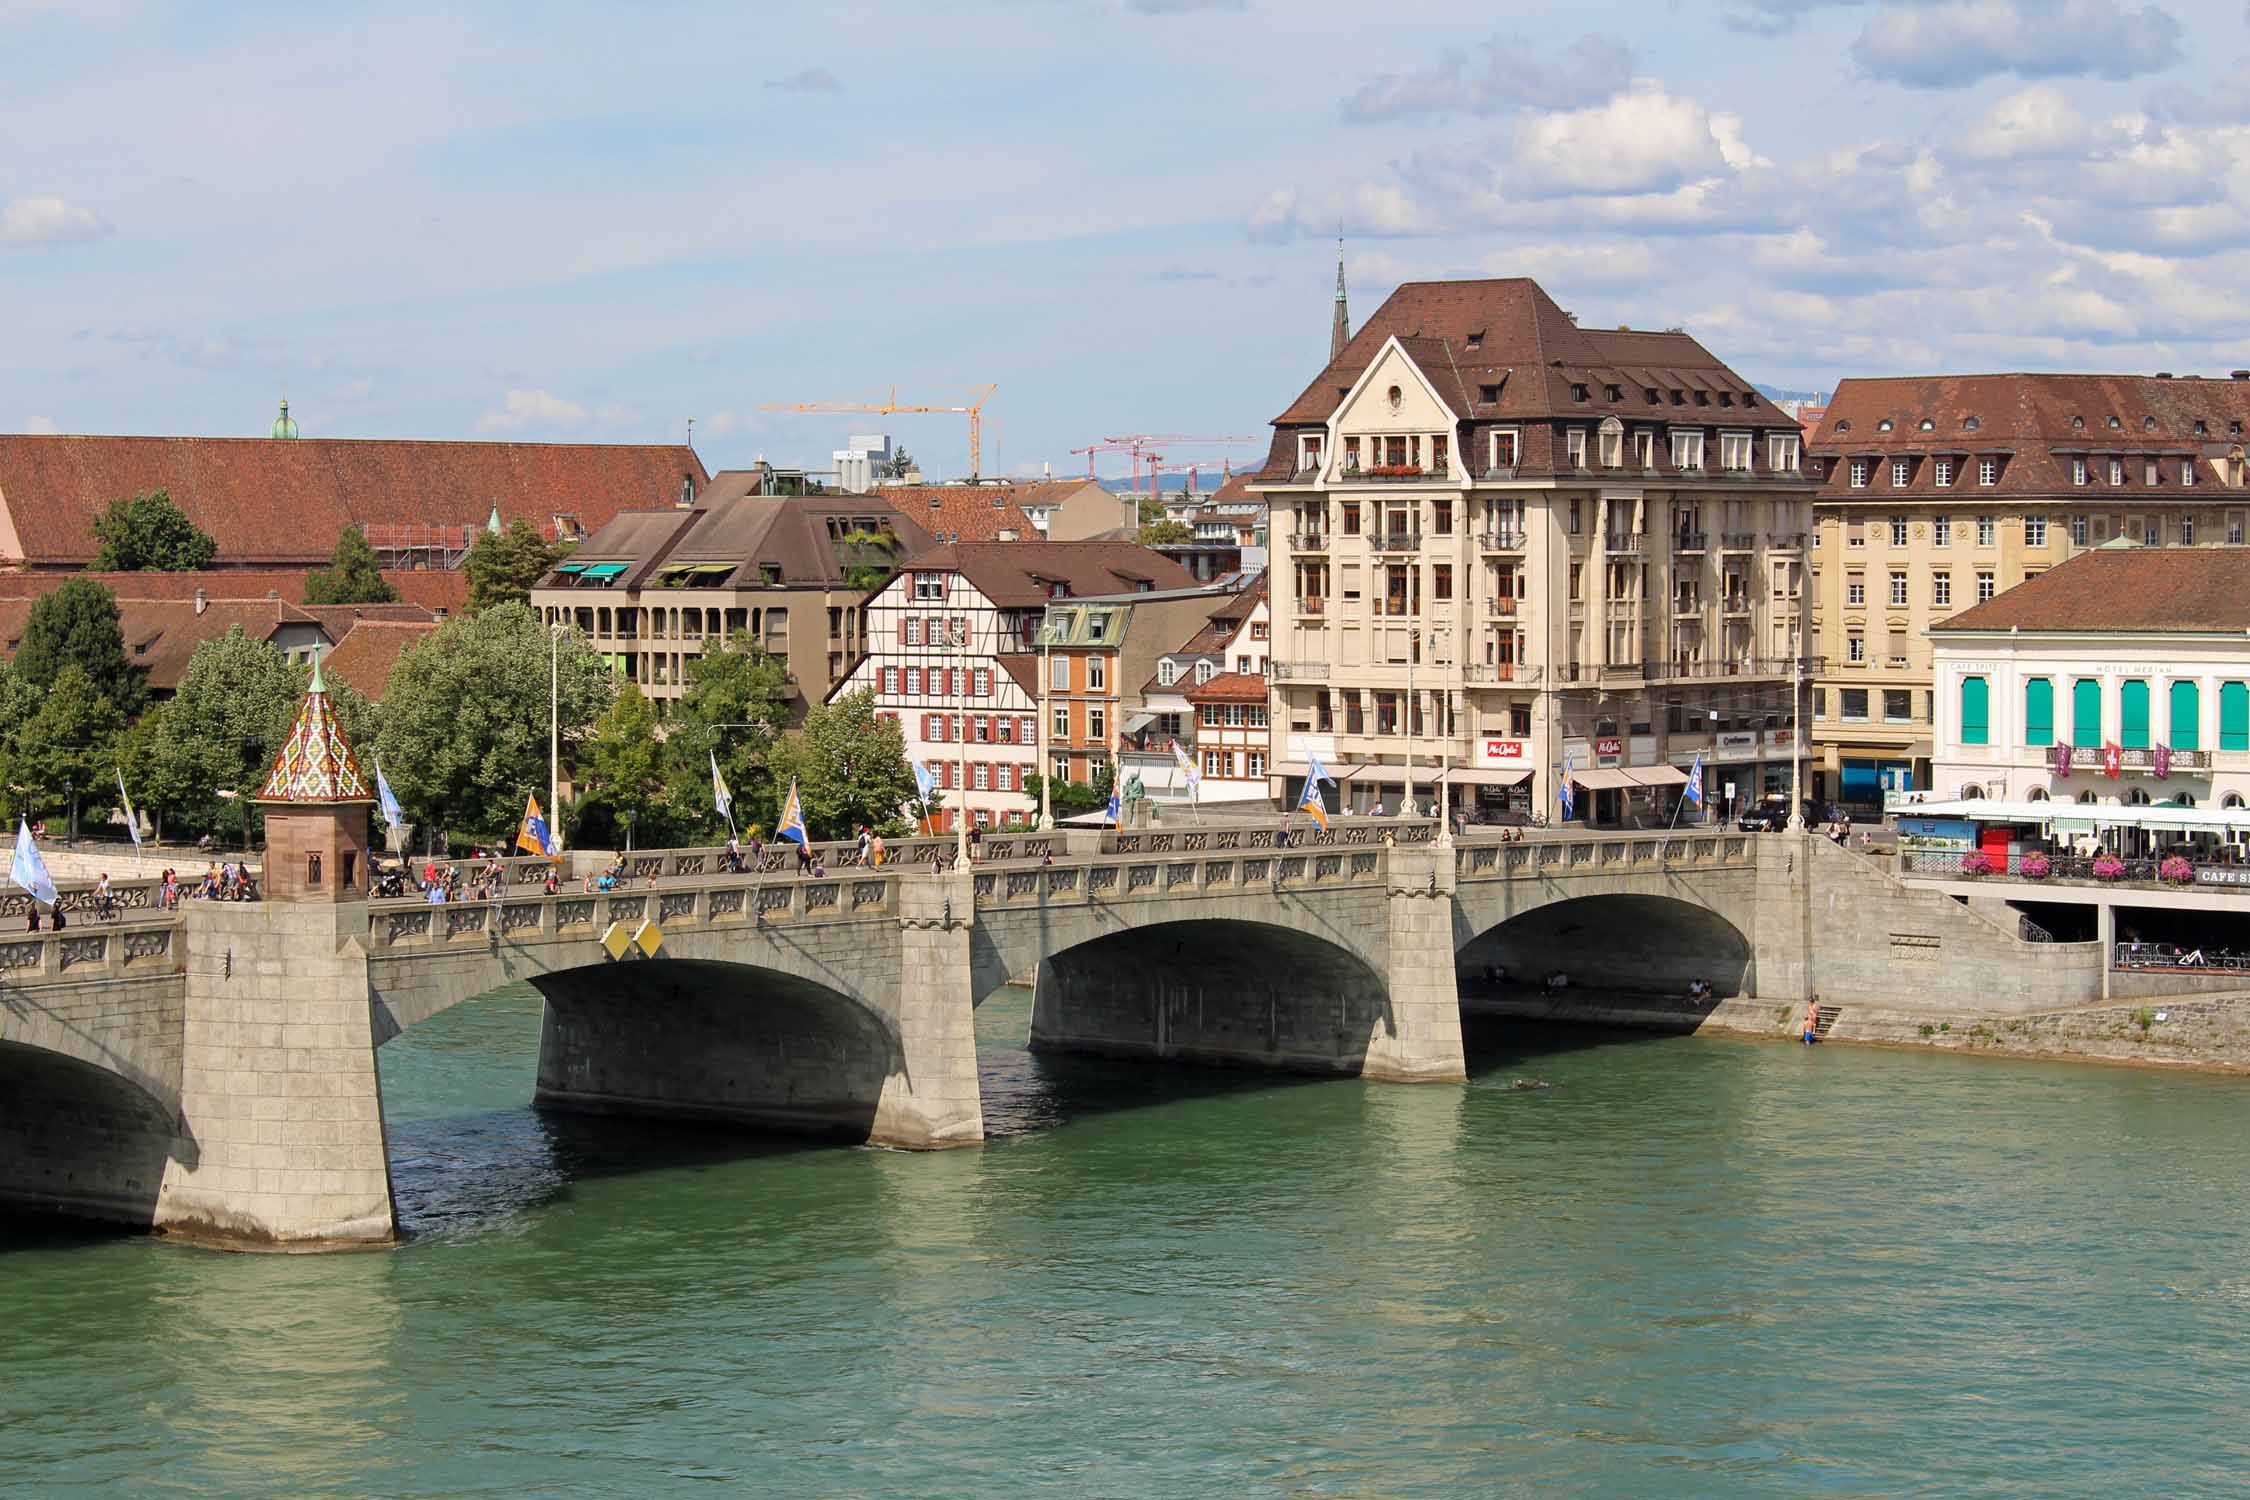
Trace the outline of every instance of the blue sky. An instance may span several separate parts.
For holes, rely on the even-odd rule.
[[[706,464],[815,462],[874,419],[761,413],[762,402],[903,398],[950,405],[988,381],[985,471],[1083,470],[1070,448],[1123,431],[1259,434],[1322,361],[1339,221],[1358,314],[1406,278],[1531,274],[1588,323],[1686,327],[1754,380],[1823,389],[1842,375],[2031,368],[2220,372],[2250,365],[2249,13],[2243,0],[1658,0],[1629,5],[1228,0],[982,0],[705,7],[662,3],[343,8],[0,0],[11,93],[0,123],[0,430],[260,434],[285,389],[307,435],[664,441],[694,429]],[[966,466],[962,420],[920,415],[886,424],[924,462],[950,474]]]

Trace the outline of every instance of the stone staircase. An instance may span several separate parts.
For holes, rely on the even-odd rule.
[[[1829,1004],[1816,1005],[1815,1015],[1814,1034],[1817,1039],[1826,1039],[1840,1015],[1842,1006]]]

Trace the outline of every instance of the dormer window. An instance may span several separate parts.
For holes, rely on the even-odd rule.
[[[1703,466],[1703,434],[1699,431],[1676,431],[1671,434],[1671,460],[1674,468],[1682,470],[1700,470]]]
[[[2157,421],[2153,415],[2144,416],[2142,427],[2144,432],[2154,432],[2157,428]]]
[[[1674,406],[1681,406],[1686,404],[1685,391],[1673,388],[1670,392],[1670,403]]]
[[[1851,421],[1847,418],[1838,421],[1835,425],[1835,431],[1839,434],[1849,433],[1851,429]]]
[[[1655,388],[1644,388],[1645,399],[1648,404],[1657,404],[1661,401],[1659,391]]]
[[[1197,662],[1195,670],[1195,681],[1199,685],[1208,683],[1214,674],[1214,664],[1210,661],[1206,660]]]
[[[1479,388],[1479,403],[1487,405],[1497,404],[1500,398],[1501,387],[1497,384],[1481,384]]]
[[[2085,423],[2083,416],[2074,415],[2071,420],[2071,426],[2074,431],[2084,431]]]
[[[1729,433],[1720,434],[1721,467],[1728,472],[1748,472],[1752,467],[1752,435],[1748,433]]]
[[[1779,474],[1798,471],[1800,460],[1800,438],[1793,434],[1770,434],[1769,439],[1768,464],[1771,469]]]
[[[1604,419],[1598,430],[1600,462],[1604,468],[1617,468],[1623,465],[1623,424],[1614,417]]]
[[[678,504],[682,507],[692,506],[695,498],[694,482],[691,475],[683,475]]]
[[[2112,430],[2121,430],[2122,424],[2120,418],[2113,414],[2107,418],[2107,426]]]
[[[2208,422],[2203,419],[2196,419],[2193,424],[2193,430],[2196,435],[2203,436],[2208,436]]]
[[[1298,472],[1313,472],[1321,469],[1324,450],[1324,433],[1308,433],[1299,436]]]
[[[1888,417],[1878,420],[1877,429],[1878,433],[1887,433],[1893,430],[1893,422]]]
[[[1703,407],[1710,405],[1710,393],[1705,390],[1699,389],[1694,392],[1696,406]]]
[[[1963,430],[1970,432],[1978,431],[1981,426],[1981,421],[1976,415],[1970,415],[1963,420]]]
[[[1936,425],[1933,419],[1925,417],[1919,424],[1919,430],[1926,433],[1934,431]]]
[[[1481,348],[1485,335],[1485,330],[1479,329],[1470,332],[1467,336],[1466,341],[1467,347],[1472,350]]]
[[[1622,386],[1613,384],[1605,385],[1605,398],[1608,402],[1617,403],[1623,400]]]
[[[1572,383],[1571,388],[1572,399],[1583,403],[1589,399],[1589,386],[1585,383]]]
[[[1719,395],[1719,404],[1723,407],[1732,407],[1734,403],[1733,398],[1731,393],[1722,391]]]
[[[1178,665],[1172,658],[1165,658],[1159,661],[1157,676],[1159,685],[1169,687],[1176,683],[1178,675]]]
[[[2121,459],[2113,458],[2108,462],[2109,485],[2114,486],[2122,486],[2124,482],[2124,471]]]

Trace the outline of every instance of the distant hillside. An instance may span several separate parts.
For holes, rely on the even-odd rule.
[[[1753,381],[1754,389],[1773,401],[1793,400],[1819,403],[1825,401],[1830,391],[1784,389]]]

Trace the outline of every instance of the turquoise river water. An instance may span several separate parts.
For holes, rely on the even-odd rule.
[[[405,1248],[330,1257],[239,1256],[50,1228],[0,1229],[0,1494],[457,1497],[880,1496],[2182,1496],[2250,1493],[2249,1080],[1827,1047],[1474,1027],[1468,1087],[1374,1086],[1027,1056],[1020,996],[981,1012],[989,1145],[940,1155],[774,1145],[531,1112],[538,1000],[526,989],[456,1009],[382,1054]]]

